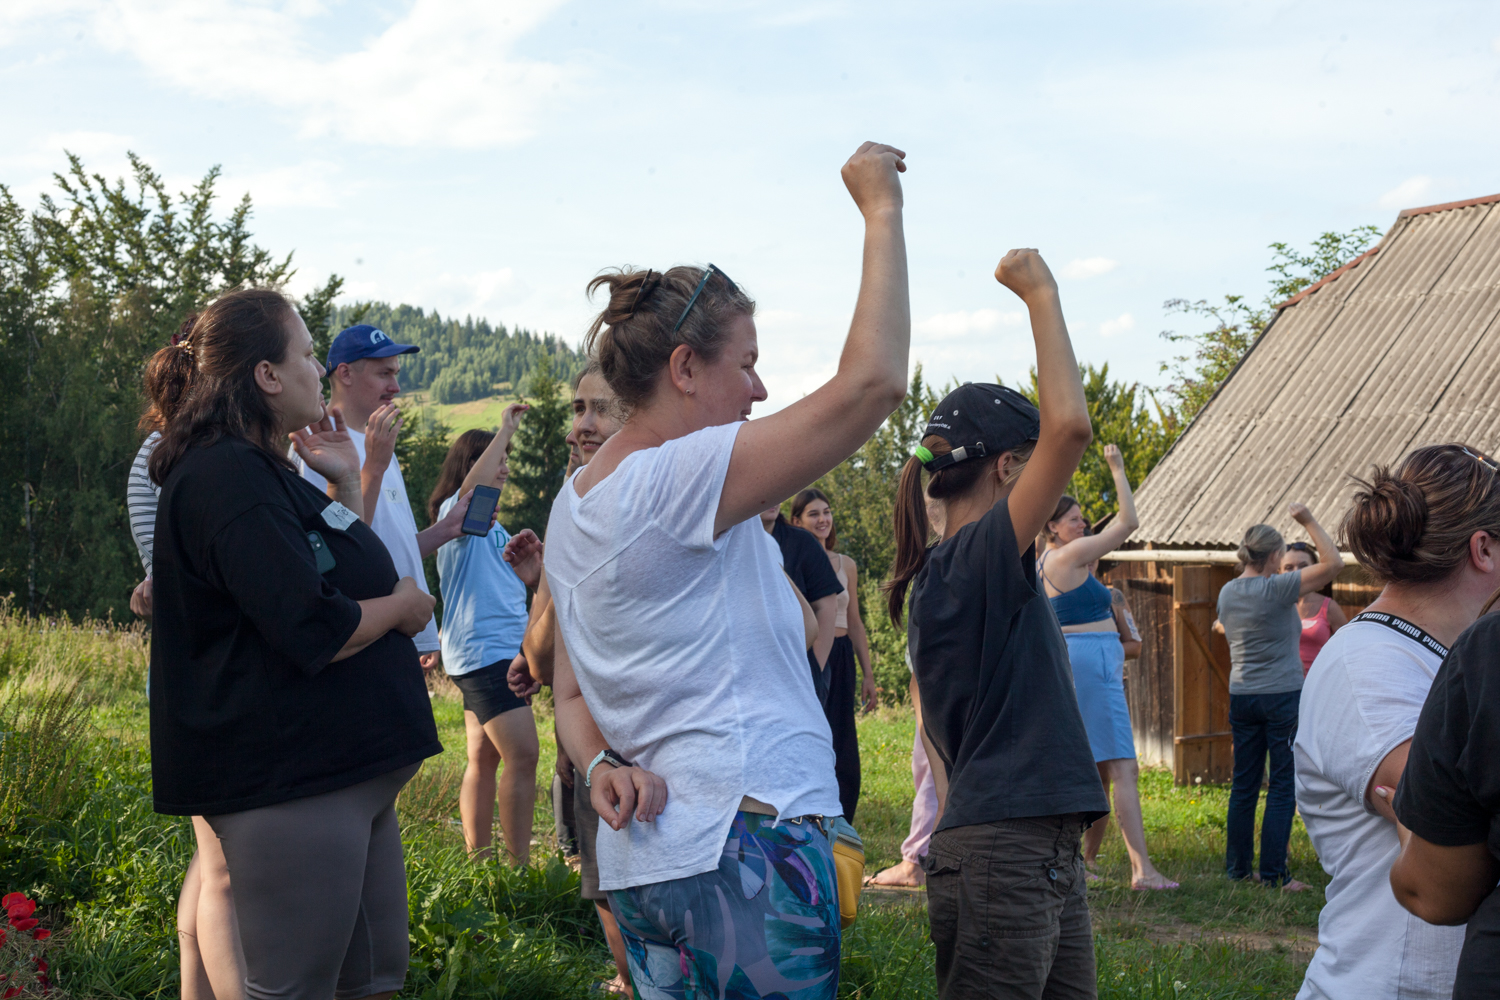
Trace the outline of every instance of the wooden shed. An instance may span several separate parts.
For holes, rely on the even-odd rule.
[[[1414,447],[1461,440],[1491,454],[1500,450],[1500,199],[1499,195],[1403,211],[1378,245],[1278,307],[1275,317],[1229,377],[1137,490],[1141,527],[1101,568],[1104,578],[1124,591],[1144,636],[1141,658],[1127,663],[1126,680],[1138,754],[1144,763],[1172,766],[1178,784],[1229,781],[1233,768],[1228,713],[1229,656],[1226,642],[1211,631],[1219,589],[1238,572],[1234,552],[1247,526],[1265,521],[1291,541],[1308,537],[1285,512],[1290,501],[1302,501],[1335,533],[1349,502],[1353,476],[1366,474],[1373,464],[1394,463]],[[1350,565],[1330,593],[1352,615],[1379,593],[1359,567]]]

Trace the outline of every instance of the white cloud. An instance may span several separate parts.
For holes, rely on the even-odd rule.
[[[1396,187],[1381,196],[1376,204],[1382,209],[1403,209],[1420,206],[1427,203],[1426,199],[1432,184],[1432,179],[1424,174],[1408,178]]]
[[[216,188],[226,203],[237,203],[240,193],[249,193],[256,207],[334,207],[350,192],[348,187],[337,183],[338,166],[332,162],[319,160],[246,175],[225,174]]]
[[[1127,312],[1115,318],[1103,322],[1100,326],[1099,332],[1102,337],[1112,337],[1118,334],[1130,331],[1136,326],[1132,315]]]
[[[994,309],[980,309],[972,311],[957,311],[937,314],[917,324],[918,332],[932,339],[945,339],[959,337],[974,333],[990,331],[1002,325],[1016,325],[1026,317],[1020,312],[1004,312]]]
[[[89,6],[93,33],[105,48],[134,56],[149,73],[198,97],[265,103],[296,115],[305,136],[339,135],[368,143],[476,148],[515,143],[531,136],[539,107],[576,76],[574,69],[513,55],[514,44],[566,0],[416,0],[406,12],[355,51],[326,52],[310,37],[311,19],[322,14],[319,3],[270,4],[253,0],[97,0]],[[9,16],[11,24],[52,13],[37,3]]]
[[[1065,278],[1071,280],[1083,280],[1095,277],[1110,272],[1118,266],[1118,261],[1100,256],[1073,260],[1062,268],[1061,275]]]

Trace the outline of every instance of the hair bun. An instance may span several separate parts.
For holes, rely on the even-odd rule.
[[[1419,551],[1428,526],[1429,510],[1426,495],[1417,483],[1394,474],[1387,468],[1379,467],[1374,470],[1370,482],[1358,481],[1361,488],[1354,494],[1352,506],[1344,520],[1343,533],[1348,544],[1359,561],[1384,579],[1411,580],[1414,564],[1421,562]]]

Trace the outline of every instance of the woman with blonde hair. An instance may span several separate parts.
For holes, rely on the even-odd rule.
[[[1111,444],[1104,446],[1104,457],[1113,477],[1120,512],[1097,534],[1091,533],[1076,498],[1063,495],[1042,533],[1048,547],[1038,560],[1038,570],[1067,643],[1074,685],[1094,756],[1106,793],[1113,791],[1113,804],[1132,867],[1131,889],[1178,889],[1178,884],[1158,872],[1147,853],[1138,788],[1139,770],[1123,680],[1125,653],[1110,590],[1092,575],[1091,566],[1126,540],[1138,525],[1133,495],[1118,446]],[[1108,816],[1095,823],[1084,838],[1084,861],[1091,866],[1096,861],[1108,820]]]

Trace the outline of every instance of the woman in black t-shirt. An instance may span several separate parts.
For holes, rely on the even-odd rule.
[[[932,413],[916,455],[903,468],[895,513],[896,563],[888,590],[889,611],[898,628],[910,588],[908,641],[943,811],[922,866],[927,875],[929,913],[940,996],[1093,995],[1097,985],[1080,844],[1085,827],[1109,811],[1076,698],[1066,643],[1036,577],[1034,540],[1051,515],[1093,434],[1083,392],[1051,272],[1034,250],[1007,253],[995,276],[1028,304],[1037,351],[1037,382],[1044,415],[1020,394],[997,385],[965,384],[944,398]],[[926,493],[944,505],[943,539],[929,550],[923,470],[932,475]]]
[[[225,295],[206,308],[180,342],[152,357],[146,379],[153,400],[179,400],[148,467],[162,489],[156,522],[150,695],[153,790],[157,812],[204,816],[222,844],[233,878],[234,902],[246,964],[246,982],[271,996],[306,998],[391,996],[404,982],[408,948],[406,889],[393,799],[424,758],[442,751],[412,639],[430,618],[434,600],[397,572],[382,542],[361,520],[360,463],[337,410],[325,412],[312,340],[290,302],[271,290],[244,290]],[[332,484],[326,497],[302,479],[283,451],[289,435],[302,459]]]
[[[1500,845],[1500,614],[1489,613],[1500,596],[1498,592],[1489,602],[1482,617],[1459,636],[1438,671],[1421,711],[1398,788],[1376,787],[1377,796],[1393,800],[1402,847],[1389,876],[1397,901],[1426,922],[1442,925],[1467,924],[1453,991],[1454,1000],[1494,997],[1500,980]],[[1481,530],[1470,541],[1475,560],[1500,561],[1500,538]]]

